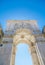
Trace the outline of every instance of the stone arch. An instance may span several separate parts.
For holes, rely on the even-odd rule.
[[[31,34],[33,33],[26,29],[20,29],[19,31],[18,29],[14,35],[13,43],[12,50],[11,58],[10,65],[14,65],[14,63],[16,52],[16,45],[20,43],[24,43],[23,42],[29,45],[29,51],[31,51],[32,58],[33,62],[34,65],[39,65],[39,63],[36,51],[35,45],[36,41],[34,36]]]
[[[32,34],[32,32],[26,29],[19,29],[19,31],[18,29],[14,35],[13,43],[16,45],[17,44],[21,42],[24,42],[30,45],[30,42],[35,43],[35,38]]]

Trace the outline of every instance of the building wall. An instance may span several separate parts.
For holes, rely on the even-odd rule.
[[[38,48],[42,59],[44,65],[45,65],[45,42],[39,42],[41,43],[37,43]]]
[[[2,48],[1,46],[0,49],[0,65],[10,65],[10,60],[12,47],[12,44],[3,44]]]

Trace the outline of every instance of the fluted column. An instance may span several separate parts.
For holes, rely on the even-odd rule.
[[[15,63],[15,58],[16,52],[16,48],[15,44],[12,45],[12,49],[11,58],[10,65],[14,65]]]
[[[31,53],[33,62],[33,65],[40,65],[38,59],[36,51],[35,45],[31,45],[30,48]]]

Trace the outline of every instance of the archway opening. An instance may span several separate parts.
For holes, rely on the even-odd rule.
[[[33,65],[32,59],[31,55],[29,51],[29,46],[28,45],[24,43],[21,43],[16,46],[17,47],[15,59],[15,65]]]

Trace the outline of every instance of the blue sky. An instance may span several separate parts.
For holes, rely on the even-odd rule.
[[[40,29],[42,29],[43,26],[45,25],[45,0],[0,0],[0,22],[1,23],[4,30],[6,28],[6,22],[7,20],[37,20],[37,23],[38,23]],[[21,55],[23,53],[22,50],[20,50],[18,49],[19,53],[17,52],[17,56],[16,57],[18,57],[16,62],[16,65],[20,65],[20,63],[18,64],[19,61],[18,61],[19,57],[18,54],[20,53]],[[26,56],[26,59],[28,57],[28,59],[30,58],[28,57],[29,53],[26,51],[26,54],[27,56]],[[30,63],[31,61],[30,61],[31,60],[31,57],[29,61],[29,64],[31,65]],[[20,60],[22,56],[20,56]],[[27,63],[25,65],[29,65]],[[26,48],[24,48],[26,50],[27,47]],[[24,65],[24,64],[21,64],[21,65]],[[21,46],[23,46],[21,45]],[[25,45],[24,46],[25,47]],[[20,46],[19,46],[20,47]],[[25,53],[24,53],[25,54]],[[25,60],[24,60],[25,61]],[[18,62],[17,61],[18,61]],[[28,61],[27,61],[28,62]]]
[[[17,45],[17,49],[16,53],[15,62],[16,65],[33,65],[32,58],[29,50],[29,46],[28,45],[24,43],[19,43],[21,44]]]
[[[39,26],[40,29],[42,29],[42,28],[45,24],[45,0],[0,0],[0,21],[2,24],[3,28],[5,28],[5,24],[7,20],[37,20],[37,22]]]

